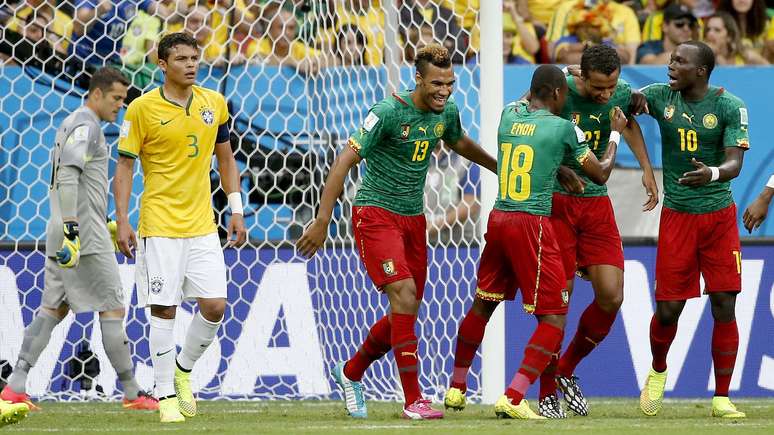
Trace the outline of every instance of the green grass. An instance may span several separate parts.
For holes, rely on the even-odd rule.
[[[156,413],[123,411],[118,403],[64,403],[42,402],[43,411],[33,413],[20,424],[3,428],[3,432],[44,433],[59,432],[82,433],[129,433],[135,435],[159,432],[261,433],[368,434],[395,433],[434,433],[465,434],[475,431],[479,433],[513,433],[519,431],[551,433],[559,432],[610,433],[645,433],[656,435],[699,433],[703,434],[752,433],[774,433],[774,399],[739,399],[735,401],[740,409],[748,413],[746,420],[728,421],[709,417],[710,400],[668,401],[658,417],[646,417],[640,413],[635,399],[595,399],[590,400],[591,417],[574,417],[561,421],[520,421],[495,419],[491,406],[469,405],[465,411],[457,413],[448,412],[444,420],[431,422],[415,422],[399,419],[400,405],[396,403],[369,403],[369,419],[357,422],[344,415],[343,403],[326,401],[264,402],[243,402],[209,401],[199,403],[200,415],[182,424],[160,425]]]

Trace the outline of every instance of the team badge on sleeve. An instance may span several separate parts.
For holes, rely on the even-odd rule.
[[[204,123],[209,126],[213,125],[215,121],[215,115],[213,110],[209,108],[206,107],[201,109],[201,118]]]
[[[131,126],[131,122],[127,120],[124,120],[120,128],[119,137],[122,138],[127,138],[129,135],[130,130]]]
[[[377,124],[380,119],[374,112],[370,112],[364,121],[363,127],[366,131],[370,132],[375,125]]]
[[[702,122],[704,127],[708,129],[714,129],[717,125],[717,117],[715,114],[709,113],[703,117]]]
[[[675,111],[675,106],[673,105],[668,105],[664,110],[664,119],[667,121],[671,121],[674,115]]]
[[[743,127],[748,125],[748,114],[747,109],[742,107],[743,108],[739,108],[740,118],[740,123]]]
[[[73,133],[73,137],[74,141],[85,141],[88,139],[89,131],[89,127],[86,125],[81,125],[76,128]]]
[[[579,143],[583,143],[586,142],[586,136],[584,131],[579,128],[580,127],[575,126],[574,129],[577,139]]]
[[[434,133],[436,136],[437,137],[442,137],[445,130],[445,126],[443,123],[439,123],[435,125],[434,129]]]

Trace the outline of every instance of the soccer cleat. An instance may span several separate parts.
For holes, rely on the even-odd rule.
[[[39,411],[42,409],[40,407],[34,404],[26,393],[17,393],[12,390],[9,385],[6,385],[0,393],[0,400],[14,404],[20,404],[18,403],[26,404],[29,411]]]
[[[465,392],[458,388],[451,387],[447,391],[444,399],[444,403],[445,409],[452,409],[458,411],[463,411],[466,405],[466,397]]]
[[[728,397],[718,396],[714,396],[712,402],[712,411],[711,415],[714,417],[727,418],[746,418],[746,414],[743,412],[737,410],[735,406]]]
[[[404,407],[402,417],[408,419],[417,420],[440,419],[444,416],[442,411],[431,408],[431,401],[426,399],[420,398],[411,404]]]
[[[544,420],[548,418],[537,414],[530,408],[526,399],[522,399],[518,405],[513,405],[510,400],[506,395],[502,395],[495,404],[494,410],[498,418],[521,419],[529,419]]]
[[[552,394],[543,398],[539,402],[538,411],[539,415],[543,416],[550,419],[564,419],[568,417],[562,408],[557,396]]]
[[[172,397],[159,401],[158,406],[160,417],[160,423],[174,423],[185,422],[185,418],[179,409],[178,398],[173,397]]]
[[[368,414],[366,405],[363,394],[363,387],[361,382],[357,381],[353,381],[347,378],[344,373],[345,362],[339,362],[333,369],[332,374],[336,382],[341,388],[344,394],[345,403],[345,407],[349,415],[354,418],[367,418]]]
[[[156,398],[143,391],[139,391],[137,399],[131,400],[124,398],[122,407],[125,409],[136,410],[159,410],[159,402]]]
[[[556,376],[556,382],[558,387],[562,392],[568,409],[578,415],[583,416],[588,416],[588,405],[577,382],[578,378],[575,376],[568,377],[560,376]]]
[[[29,406],[25,403],[12,403],[4,400],[0,400],[0,427],[11,424],[16,424],[25,418],[29,411]]]
[[[640,408],[645,415],[654,416],[661,410],[663,402],[664,390],[667,377],[667,371],[660,373],[651,368],[644,387],[640,396]]]
[[[174,381],[174,387],[180,412],[184,416],[189,418],[195,416],[197,412],[197,405],[190,386],[190,372],[185,372],[176,367]]]

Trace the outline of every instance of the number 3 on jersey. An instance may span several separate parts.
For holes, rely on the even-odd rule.
[[[196,135],[190,134],[185,136],[190,140],[190,142],[187,146],[192,148],[193,149],[189,152],[191,153],[186,156],[193,159],[199,155],[198,139]]]
[[[501,143],[502,159],[502,164],[499,175],[500,193],[500,198],[504,199],[508,198],[515,201],[523,201],[530,197],[531,190],[531,180],[529,172],[533,166],[534,151],[529,145],[523,144],[518,145],[514,148],[512,143]]]

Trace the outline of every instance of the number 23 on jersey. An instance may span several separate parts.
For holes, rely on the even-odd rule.
[[[500,199],[510,199],[516,201],[523,201],[530,197],[531,189],[531,180],[529,171],[532,169],[534,154],[533,150],[529,145],[523,144],[519,144],[514,147],[512,143],[501,143],[502,163],[499,175]]]

